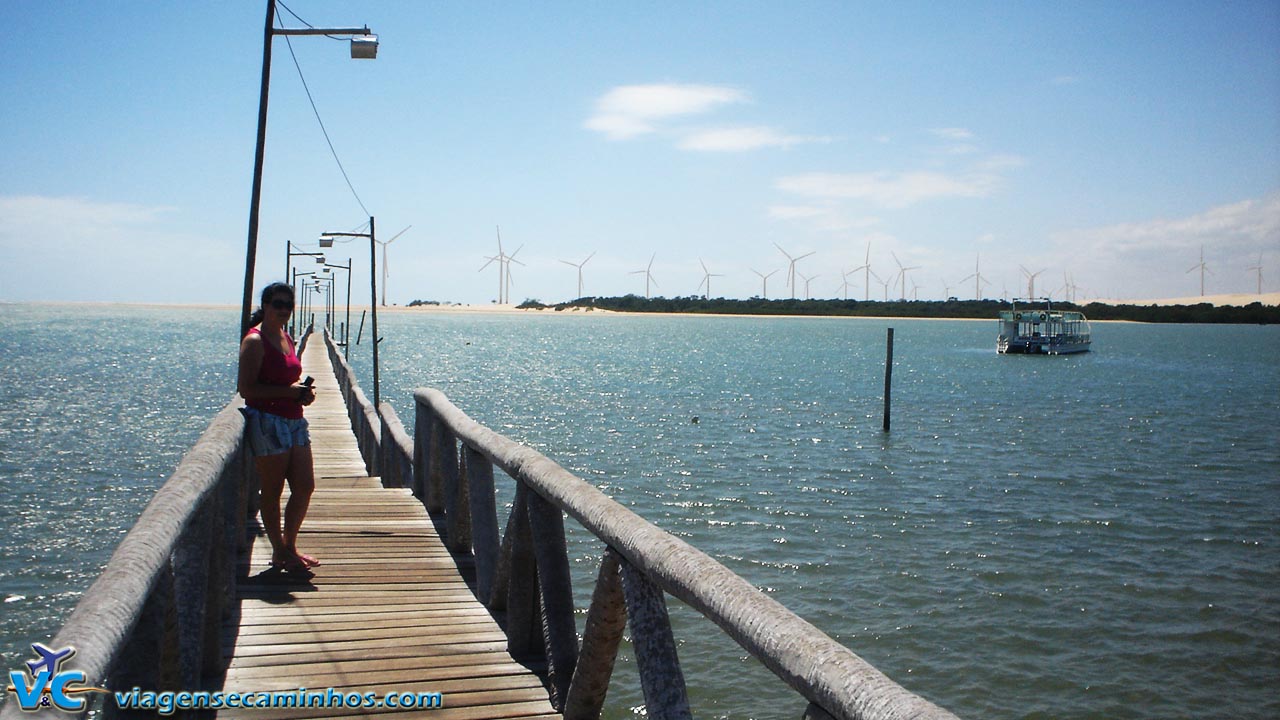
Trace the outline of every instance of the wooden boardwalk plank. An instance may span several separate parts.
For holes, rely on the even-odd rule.
[[[298,547],[322,560],[311,577],[288,575],[269,569],[270,545],[260,532],[241,566],[233,618],[223,629],[226,668],[222,690],[241,692],[297,691],[322,692],[332,687],[343,693],[440,692],[444,707],[428,709],[313,707],[221,709],[219,718],[354,718],[375,715],[394,720],[497,720],[502,718],[557,719],[540,676],[506,652],[506,639],[496,619],[473,597],[474,565],[469,560],[455,561],[442,543],[420,502],[406,489],[383,489],[378,478],[369,477],[349,424],[337,382],[319,341],[303,357],[304,373],[316,378],[317,400],[306,412],[310,425],[317,482]]]

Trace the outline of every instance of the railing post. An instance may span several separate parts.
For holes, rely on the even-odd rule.
[[[596,720],[600,716],[626,623],[626,609],[617,552],[611,548],[606,548],[586,619],[581,650],[564,706],[562,710],[565,720]]]
[[[444,422],[438,418],[433,417],[429,425],[429,441],[426,504],[428,512],[437,513],[444,510],[444,494],[442,490],[442,472],[443,456],[447,450],[453,447],[452,434],[447,434],[450,441],[446,442],[447,429]]]
[[[427,479],[430,454],[429,450],[431,439],[432,413],[426,405],[419,401],[415,401],[414,453],[413,466],[413,494],[430,507],[428,500],[428,484]]]
[[[381,419],[375,406],[371,404],[365,406],[364,410],[368,449],[368,469],[372,476],[381,477],[384,467],[382,458],[383,454],[381,435]]]
[[[179,685],[184,688],[199,688],[203,669],[201,665],[204,655],[204,642],[208,623],[217,619],[206,617],[211,572],[209,546],[212,530],[210,526],[212,503],[208,501],[205,506],[196,510],[183,530],[173,551],[174,597],[178,659],[177,668]]]
[[[578,650],[573,598],[562,511],[531,490],[527,498],[532,541],[536,562],[541,603],[544,642],[547,652],[551,702],[558,711],[563,709],[577,660]]]
[[[240,495],[237,501],[237,506],[242,510],[240,522],[243,530],[252,522],[259,512],[260,488],[260,481],[252,453],[241,449],[241,461],[242,475],[239,489]],[[247,532],[242,532],[238,540],[240,553],[247,551],[253,541]]]
[[[400,483],[397,478],[393,477],[390,466],[390,453],[386,449],[380,447],[381,452],[378,453],[378,475],[381,479],[381,483],[383,488],[394,487],[398,487]],[[387,417],[381,411],[379,407],[379,420],[380,428],[379,437],[384,438],[389,437],[390,433]]]
[[[239,545],[243,536],[245,519],[240,503],[241,489],[243,485],[243,463],[240,455],[247,455],[241,443],[236,456],[225,468],[216,491],[220,499],[213,530],[215,549],[214,579],[211,594],[215,596],[217,603],[216,609],[212,607],[208,618],[217,618],[219,623],[206,638],[206,668],[219,669],[222,654],[221,623],[230,618],[235,599],[235,578]]]
[[[663,591],[648,580],[641,571],[627,562],[623,562],[621,569],[632,639],[648,716],[652,720],[692,720],[683,676],[679,663]]]
[[[487,606],[491,600],[493,582],[499,555],[500,541],[498,532],[494,488],[493,468],[488,458],[476,450],[464,445],[466,471],[472,529],[472,540],[477,580],[477,598]]]
[[[542,654],[543,650],[537,586],[538,580],[527,507],[530,492],[524,483],[517,482],[516,494],[503,543],[503,561],[500,565],[508,569],[505,575],[508,649],[512,655],[518,658]]]
[[[457,439],[448,427],[441,427],[440,431],[441,443],[437,456],[444,493],[447,532],[448,536],[446,544],[453,551],[468,551],[471,544],[469,514],[466,486],[461,482],[458,460]]]
[[[405,435],[404,427],[393,407],[385,401],[380,409],[381,427],[380,438],[383,486],[401,488],[410,486],[412,482],[411,474],[411,453],[407,453],[398,439]]]
[[[173,573],[167,566],[147,593],[140,615],[113,668],[106,686],[115,690],[128,691],[135,687],[155,691],[177,688],[172,669],[177,665],[175,638]],[[104,702],[103,713],[106,718],[119,718],[151,716],[152,712],[127,712],[118,710],[113,702]]]

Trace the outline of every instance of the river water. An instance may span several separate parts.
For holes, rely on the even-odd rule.
[[[994,352],[995,323],[899,320],[613,316],[548,312],[542,315],[382,314],[382,396],[411,424],[413,387],[436,386],[479,422],[543,452],[649,520],[702,549],[913,691],[965,717],[1280,717],[1280,414],[1280,327],[1095,324],[1093,353],[1067,357],[1003,357]],[[50,637],[160,483],[232,392],[235,312],[203,309],[0,305],[0,515],[7,531],[0,545],[0,650],[7,667],[16,668],[32,642]],[[677,639],[695,716],[797,718],[804,703],[709,623],[672,600]],[[569,522],[575,591],[585,612],[602,546]],[[641,703],[634,664],[623,649],[606,716],[632,717]],[[881,431],[885,328],[895,326],[893,430]],[[350,360],[371,396],[368,328]],[[500,476],[500,501],[510,497],[509,480]]]

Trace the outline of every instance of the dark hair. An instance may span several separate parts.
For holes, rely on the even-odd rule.
[[[259,307],[254,311],[249,320],[249,326],[252,327],[261,323],[265,314],[264,308],[277,292],[283,292],[288,294],[290,301],[293,301],[295,296],[293,288],[289,284],[282,282],[274,282],[265,287],[261,294]]]

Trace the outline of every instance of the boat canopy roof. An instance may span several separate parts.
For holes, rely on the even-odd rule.
[[[1040,298],[1038,299],[1015,299],[1012,303],[1012,309],[999,311],[1000,320],[1006,322],[1077,322],[1088,321],[1082,312],[1070,310],[1053,310],[1049,298]],[[1041,307],[1035,309],[1018,309],[1018,303],[1028,304],[1033,302]]]

